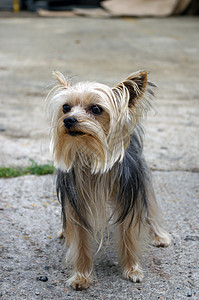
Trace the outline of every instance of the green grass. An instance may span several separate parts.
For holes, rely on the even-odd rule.
[[[45,175],[54,173],[55,169],[53,165],[49,164],[46,164],[42,165],[38,164],[33,160],[30,159],[31,165],[27,167],[21,168],[20,167],[16,168],[0,167],[0,178],[5,178],[16,177],[26,175]]]

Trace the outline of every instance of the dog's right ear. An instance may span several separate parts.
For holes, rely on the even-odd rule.
[[[71,85],[66,79],[62,73],[58,71],[53,71],[52,75],[57,79],[61,86],[66,87],[71,86]]]
[[[145,93],[147,82],[147,72],[145,71],[139,71],[134,73],[133,73],[127,78],[120,83],[114,88],[113,87],[113,91],[122,90],[124,89],[124,87],[128,90],[129,96],[129,107],[131,107],[132,108],[139,100],[143,95]]]

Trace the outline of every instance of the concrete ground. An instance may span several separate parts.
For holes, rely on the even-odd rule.
[[[0,298],[5,299],[174,299],[199,298],[199,272],[198,268],[199,252],[198,204],[199,190],[199,89],[198,81],[199,72],[199,19],[182,17],[162,19],[100,19],[78,18],[57,19],[27,18],[0,18],[0,91],[0,166],[22,166],[30,164],[29,159],[42,163],[51,161],[48,151],[49,139],[49,126],[44,117],[43,106],[45,97],[54,83],[51,77],[52,70],[57,69],[69,77],[74,76],[74,81],[85,80],[98,81],[113,86],[133,72],[140,69],[150,70],[150,79],[158,85],[153,110],[144,123],[146,128],[145,155],[153,173],[157,198],[164,212],[166,226],[173,237],[172,245],[166,249],[158,249],[150,246],[142,256],[142,264],[145,271],[145,277],[142,283],[133,284],[123,279],[117,263],[115,247],[111,238],[110,245],[96,259],[96,272],[99,280],[87,291],[75,292],[65,285],[68,272],[62,265],[62,242],[57,239],[57,232],[60,227],[60,207],[55,198],[54,177],[49,175],[41,177],[31,176],[0,180],[0,216],[1,230],[0,243],[1,249]],[[43,282],[36,279],[40,276],[47,276],[48,281]]]

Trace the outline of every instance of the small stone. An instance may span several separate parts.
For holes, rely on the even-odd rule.
[[[109,267],[113,267],[114,265],[115,264],[110,262],[108,265]]]
[[[190,292],[188,292],[187,295],[187,297],[192,297],[192,293]]]
[[[37,277],[38,282],[39,281],[43,281],[44,282],[48,281],[48,277],[46,276],[39,276],[41,277]]]
[[[40,292],[39,291],[35,291],[35,295],[40,295]]]

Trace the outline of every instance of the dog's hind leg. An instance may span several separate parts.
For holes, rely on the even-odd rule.
[[[147,222],[149,225],[149,230],[152,240],[152,244],[157,247],[166,247],[170,244],[171,240],[170,235],[163,229],[162,224],[162,220],[161,211],[158,206],[153,188],[149,183],[147,192],[148,200],[148,209]]]
[[[139,249],[138,248],[138,225],[132,226],[134,225],[129,225],[129,221],[125,219],[122,223],[118,225],[119,235],[119,263],[123,270],[123,276],[127,279],[131,280],[133,282],[141,282],[143,278],[143,273],[140,265],[139,262],[137,254]]]

